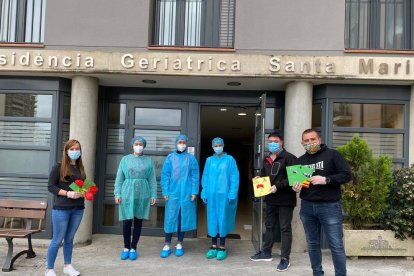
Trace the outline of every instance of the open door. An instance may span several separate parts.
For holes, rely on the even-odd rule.
[[[255,133],[254,152],[254,166],[253,164],[254,172],[254,176],[260,176],[261,170],[263,166],[265,139],[265,123],[266,101],[266,93],[263,93],[260,98],[259,105],[256,111]],[[252,228],[252,241],[254,246],[257,251],[261,250],[262,246],[263,232],[263,197],[259,198],[255,198],[253,195]]]

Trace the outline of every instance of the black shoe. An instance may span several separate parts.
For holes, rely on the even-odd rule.
[[[253,261],[272,261],[273,259],[271,254],[268,254],[262,251],[257,252],[255,255],[254,255],[250,257],[250,260]]]
[[[289,260],[284,258],[282,258],[278,266],[277,267],[277,271],[281,272],[286,271],[287,271],[290,265]]]

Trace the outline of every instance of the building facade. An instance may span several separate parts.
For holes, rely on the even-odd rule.
[[[277,131],[284,135],[286,149],[298,156],[304,153],[300,143],[302,130],[313,127],[320,130],[324,143],[333,148],[344,144],[356,134],[366,139],[376,155],[385,154],[391,157],[396,169],[414,163],[413,95],[414,91],[414,0],[273,1],[269,0],[128,0],[122,1],[0,0],[0,198],[53,199],[47,191],[47,180],[50,169],[60,159],[63,143],[71,137],[81,141],[87,175],[94,178],[100,189],[97,200],[88,204],[77,238],[78,243],[89,243],[92,233],[120,233],[113,193],[115,173],[121,157],[131,151],[129,140],[137,134],[149,141],[145,152],[156,163],[158,181],[164,159],[174,148],[175,137],[181,133],[189,135],[189,151],[195,154],[202,167],[206,158],[212,154],[210,142],[216,135],[224,138],[227,152],[235,157],[240,170],[239,214],[236,232],[252,240],[257,245],[260,235],[260,204],[252,200],[251,179],[264,153],[266,133]],[[156,207],[152,207],[151,220],[144,222],[144,234],[162,236],[164,203],[160,194]],[[297,207],[294,222],[294,250],[303,250],[305,243]],[[194,237],[203,237],[205,225],[203,211],[200,205],[198,230],[190,234]],[[45,226],[44,238],[51,237],[51,223],[49,219]]]

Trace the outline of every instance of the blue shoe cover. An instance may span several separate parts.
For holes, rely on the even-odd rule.
[[[161,258],[165,258],[169,257],[171,253],[171,249],[167,249],[169,250],[162,250],[160,256]]]
[[[182,248],[180,249],[176,249],[175,251],[175,255],[176,257],[180,257],[184,255],[184,249]]]
[[[130,251],[129,254],[129,259],[133,261],[134,260],[136,260],[138,256],[138,252],[136,251]]]
[[[120,256],[121,260],[125,260],[129,258],[129,256],[130,252],[128,251],[122,251],[121,254],[121,258]]]

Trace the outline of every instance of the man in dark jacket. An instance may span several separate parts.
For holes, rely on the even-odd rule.
[[[292,220],[294,207],[296,206],[296,194],[289,185],[287,177],[286,166],[297,165],[297,157],[283,149],[283,140],[282,136],[276,133],[272,133],[268,137],[270,155],[265,158],[261,175],[269,177],[271,182],[271,193],[265,197],[266,205],[266,214],[265,223],[266,229],[264,237],[263,249],[249,258],[253,261],[272,261],[272,255],[273,239],[276,229],[276,225],[279,220],[281,232],[281,259],[277,269],[279,271],[286,271],[290,265],[289,260],[292,242],[292,228],[291,224]]]
[[[303,132],[302,137],[302,144],[307,153],[298,158],[299,164],[313,168],[316,171],[310,179],[311,183],[309,188],[302,188],[301,184],[297,183],[292,187],[296,192],[300,192],[301,202],[300,218],[303,224],[308,246],[308,252],[314,276],[324,275],[322,267],[322,258],[320,238],[322,228],[328,242],[331,252],[336,276],[342,276],[346,275],[346,258],[343,243],[343,231],[342,224],[343,220],[341,202],[340,204],[341,192],[341,184],[348,183],[351,179],[351,172],[348,163],[336,150],[330,149],[322,143],[318,132],[312,129],[308,129]]]

